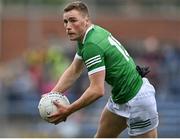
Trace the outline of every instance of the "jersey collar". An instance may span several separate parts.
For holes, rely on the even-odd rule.
[[[84,44],[86,37],[88,33],[92,28],[93,30],[94,25],[92,24],[86,31],[86,32],[83,39],[82,44]]]

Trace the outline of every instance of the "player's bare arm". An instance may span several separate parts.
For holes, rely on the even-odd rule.
[[[98,72],[89,76],[90,81],[90,85],[89,86],[80,98],[76,101],[70,105],[70,111],[73,112],[74,112],[90,104],[96,100],[104,95],[104,84],[105,74],[105,70]]]
[[[61,105],[55,102],[56,107],[57,105],[58,111],[58,112],[50,116],[50,122],[53,123],[57,124],[65,119],[71,114],[83,108],[92,103],[96,100],[104,95],[104,87],[105,71],[102,71],[95,73],[89,76],[90,81],[90,85],[89,86],[80,98],[74,102],[70,105],[66,106]]]
[[[84,64],[82,60],[75,58],[74,58],[73,62],[71,64],[62,75],[59,80],[55,86],[52,90],[53,93],[53,91],[55,92],[59,92],[63,93],[72,86],[73,83],[78,79],[81,74],[83,70]]]

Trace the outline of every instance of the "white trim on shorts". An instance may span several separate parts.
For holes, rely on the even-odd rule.
[[[123,117],[127,117],[128,133],[131,136],[135,136],[143,134],[157,127],[159,122],[158,118],[158,114],[157,109],[155,97],[155,91],[154,87],[150,84],[147,78],[143,78],[143,82],[142,86],[138,92],[136,96],[126,103],[124,104],[118,104],[113,102],[112,97],[110,97],[108,102],[106,106],[107,109],[113,113]]]

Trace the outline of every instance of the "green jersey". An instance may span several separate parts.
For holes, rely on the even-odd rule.
[[[105,78],[106,82],[112,86],[112,97],[113,101],[120,104],[125,103],[131,99],[136,95],[140,88],[142,84],[142,79],[136,69],[136,66],[133,60],[129,55],[122,45],[111,35],[111,33],[104,29],[96,25],[93,25],[87,30],[82,43],[78,43],[76,58],[82,59],[84,62],[88,70],[88,74],[90,75],[100,71],[105,70],[106,76],[105,74]]]

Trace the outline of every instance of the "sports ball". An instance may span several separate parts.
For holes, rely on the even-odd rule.
[[[48,121],[48,116],[57,111],[57,107],[53,104],[53,101],[55,101],[63,105],[69,105],[70,103],[68,99],[65,95],[58,93],[54,92],[50,92],[50,93],[43,95],[39,102],[39,103],[38,107],[41,118],[45,120],[46,121]]]

